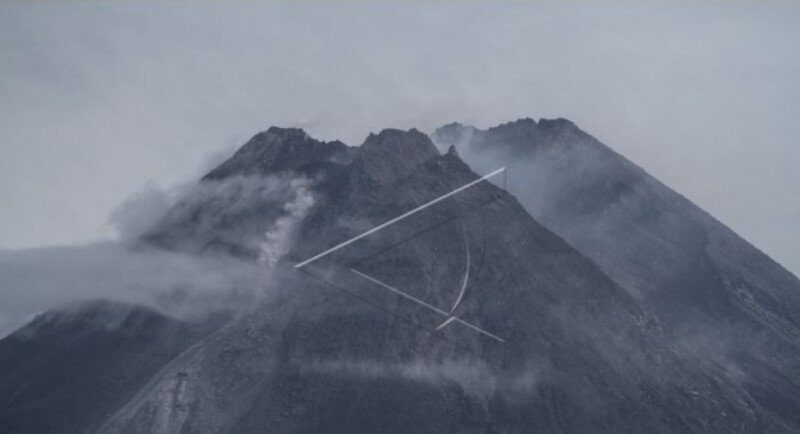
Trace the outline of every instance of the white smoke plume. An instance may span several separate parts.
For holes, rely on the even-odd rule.
[[[314,203],[313,196],[309,190],[308,182],[304,177],[290,181],[290,185],[295,193],[294,198],[283,206],[286,215],[279,217],[274,223],[271,229],[265,233],[264,240],[260,245],[259,263],[265,264],[270,267],[274,267],[277,263],[288,251],[291,245],[292,236],[297,224],[303,218]]]

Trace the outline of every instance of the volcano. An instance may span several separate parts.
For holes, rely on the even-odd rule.
[[[429,137],[420,131],[388,129],[369,136],[360,147],[319,141],[298,129],[273,127],[256,135],[226,161],[208,173],[138,241],[136,248],[177,251],[192,255],[224,255],[270,268],[269,281],[248,306],[201,320],[186,321],[149,308],[97,301],[48,312],[0,342],[0,426],[11,432],[188,433],[265,432],[577,433],[800,432],[797,314],[800,281],[706,213],[568,121],[524,120],[485,130],[451,123]]]

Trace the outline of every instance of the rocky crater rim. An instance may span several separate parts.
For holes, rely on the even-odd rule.
[[[341,166],[357,165],[370,176],[387,181],[411,172],[416,166],[443,156],[459,158],[458,145],[471,143],[481,147],[492,146],[496,140],[503,143],[512,139],[521,139],[528,143],[524,148],[536,147],[556,142],[568,141],[572,138],[586,138],[590,137],[569,120],[562,118],[536,120],[526,117],[483,130],[456,122],[452,122],[437,129],[430,136],[415,128],[408,129],[386,128],[377,133],[370,133],[360,146],[350,146],[338,140],[322,141],[314,138],[301,128],[272,126],[256,134],[232,155],[229,159],[207,174],[203,179],[219,179],[234,175],[267,174],[290,171],[296,171],[313,177],[321,170]],[[448,149],[448,145],[456,145],[455,149]]]
[[[540,118],[537,122],[534,118],[526,117],[482,129],[469,124],[465,124],[456,121],[445,124],[435,130],[436,132],[441,131],[460,129],[470,129],[483,132],[498,129],[521,128],[538,128],[542,129],[557,128],[569,128],[580,129],[573,122],[565,118]]]
[[[386,128],[377,133],[370,132],[362,144],[358,146],[349,145],[339,140],[323,141],[312,137],[303,128],[271,126],[267,130],[259,132],[240,148],[239,153],[247,148],[252,152],[259,150],[263,151],[270,148],[301,147],[327,145],[336,148],[365,151],[380,150],[399,152],[413,152],[432,157],[440,154],[431,138],[436,140],[457,134],[461,135],[467,132],[480,133],[499,131],[529,131],[540,134],[550,134],[566,132],[583,132],[571,121],[564,118],[541,118],[537,121],[529,116],[483,129],[458,122],[451,122],[440,127],[430,136],[415,128],[405,130],[394,128]],[[445,144],[453,144],[451,140]]]
[[[510,143],[514,143],[513,148],[522,153],[529,149],[556,145],[576,143],[585,143],[597,141],[592,136],[582,130],[570,120],[563,118],[548,119],[542,118],[537,121],[531,118],[527,117],[483,129],[457,122],[448,123],[436,129],[431,135],[432,139],[442,148],[451,145],[473,147],[480,149],[485,149],[497,147],[505,147]]]
[[[353,146],[336,139],[328,141],[320,140],[310,136],[303,128],[271,126],[267,130],[261,131],[256,134],[241,147],[243,148],[251,144],[256,144],[260,147],[267,147],[280,146],[295,143],[343,145],[349,148],[361,149],[396,145],[401,144],[416,146],[438,153],[429,136],[415,128],[405,130],[394,128],[386,128],[377,133],[371,132],[360,146]]]

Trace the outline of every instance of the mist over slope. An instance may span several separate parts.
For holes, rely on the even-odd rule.
[[[389,129],[369,136],[360,147],[315,140],[299,129],[272,128],[256,135],[229,159],[210,172],[140,237],[138,248],[257,266],[259,280],[221,286],[222,299],[244,300],[191,322],[146,309],[124,328],[91,319],[115,317],[116,306],[103,303],[85,305],[66,321],[45,321],[64,315],[56,311],[36,321],[48,324],[46,334],[35,322],[0,341],[0,361],[18,357],[0,379],[0,420],[20,432],[191,433],[248,432],[655,432],[796,432],[800,426],[792,411],[800,396],[791,381],[776,382],[795,373],[793,318],[753,295],[746,307],[730,302],[730,287],[708,287],[686,277],[668,286],[631,284],[654,269],[680,278],[670,267],[733,263],[738,259],[722,247],[716,256],[703,256],[688,245],[665,245],[648,216],[683,231],[683,213],[657,213],[674,205],[669,192],[633,165],[595,142],[567,121],[560,120],[513,128],[502,136],[522,147],[514,152],[491,148],[497,137],[480,142],[482,131],[453,125],[437,132],[436,141],[450,141],[458,146],[442,154],[424,133]],[[35,393],[27,393],[25,380],[53,368],[42,362],[56,347],[61,358],[94,352],[89,343],[54,344],[70,336],[78,323],[84,336],[121,343],[102,345],[102,373],[126,372],[131,335],[159,354],[132,380],[113,388],[103,383],[74,389],[76,400],[85,394],[102,394],[106,405],[73,410],[72,423],[65,428],[57,408],[72,384],[44,380]],[[329,254],[298,271],[297,264],[480,177],[483,166],[506,158],[511,165],[510,192],[484,181]],[[747,294],[767,294],[791,309],[791,280],[767,262],[736,276],[766,284]],[[623,238],[603,211],[623,193],[635,190],[640,183],[656,193],[633,202],[646,216],[635,220],[622,213],[629,234]],[[752,348],[734,358],[728,345],[707,345],[733,326],[766,333],[763,358]],[[512,163],[533,161],[523,148],[531,142],[553,154],[539,166],[522,171]],[[626,248],[604,263],[601,252],[617,235]],[[83,376],[83,364],[66,365],[64,375]],[[702,319],[705,335],[685,334],[682,325],[692,330]],[[737,243],[735,235],[726,233],[718,243]],[[170,331],[136,325],[153,322]],[[518,191],[521,172],[528,190]],[[672,249],[685,249],[680,262]],[[695,270],[689,276],[709,277]]]
[[[453,123],[439,128],[432,137],[443,146],[455,145],[467,161],[479,169],[508,164],[510,189],[534,217],[593,260],[646,308],[655,313],[672,338],[687,350],[715,358],[730,369],[742,372],[751,394],[776,414],[795,419],[800,412],[800,401],[794,399],[800,391],[800,383],[793,374],[800,371],[800,280],[691,202],[565,119],[547,120],[521,119],[485,130]]]

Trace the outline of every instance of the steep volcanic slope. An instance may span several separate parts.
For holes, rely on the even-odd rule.
[[[434,139],[442,145],[455,145],[476,167],[508,164],[510,189],[534,217],[600,265],[608,274],[653,312],[682,349],[715,360],[740,374],[738,380],[751,396],[775,415],[798,422],[800,411],[800,280],[689,201],[662,184],[638,167],[564,119],[535,121],[523,119],[486,130],[455,124],[446,125],[435,132]]]
[[[26,326],[0,341],[0,431],[7,433],[51,433],[92,432],[114,410],[126,401],[166,363],[210,331],[207,327],[177,321],[145,308],[106,301],[94,301],[69,306],[63,309],[42,314]]]
[[[741,371],[717,359],[677,350],[648,310],[590,260],[532,218],[513,196],[485,181],[297,270],[293,265],[479,177],[453,151],[441,155],[425,135],[417,131],[384,130],[357,148],[315,141],[300,130],[273,128],[254,137],[232,158],[204,177],[197,189],[171,210],[144,238],[147,243],[199,253],[226,252],[273,268],[269,286],[252,306],[212,334],[170,358],[104,420],[97,433],[332,432],[573,432],[577,433],[660,432],[797,432],[800,425],[763,402],[740,379]],[[440,330],[435,329],[447,318],[355,273],[352,269],[403,291],[446,313],[457,303],[453,315],[503,339],[502,343],[455,320]],[[128,362],[106,356],[109,369],[125,369]],[[463,281],[467,281],[463,301],[456,303]]]
[[[298,130],[272,129],[249,143],[229,161],[206,177],[203,183],[237,183],[241,173],[273,179],[289,176],[302,177],[314,203],[295,221],[293,244],[276,268],[272,284],[262,303],[168,365],[104,426],[103,432],[714,432],[792,431],[793,425],[766,412],[729,378],[730,373],[711,362],[673,354],[648,315],[637,308],[635,301],[587,259],[533,220],[509,194],[485,182],[372,236],[346,247],[298,272],[292,265],[476,178],[475,174],[453,153],[440,155],[426,136],[416,131],[387,130],[369,137],[362,147],[332,153]],[[209,197],[175,209],[147,238],[175,247],[206,245],[222,229],[242,223],[251,239],[266,239],[271,232],[253,224],[255,206],[220,207],[219,197]],[[454,314],[505,339],[502,344],[456,322],[436,332],[441,317],[349,271],[353,267],[444,310],[454,301],[464,266],[465,244],[470,245],[470,277],[466,295]],[[212,229],[204,232],[178,230],[205,219],[207,213],[214,214]],[[276,164],[273,155],[286,155],[281,147],[291,147],[299,158]],[[291,207],[264,219],[277,222],[297,210]],[[199,244],[181,238],[199,236],[206,241]],[[234,194],[237,203],[254,196]],[[250,250],[233,247],[235,255]]]

